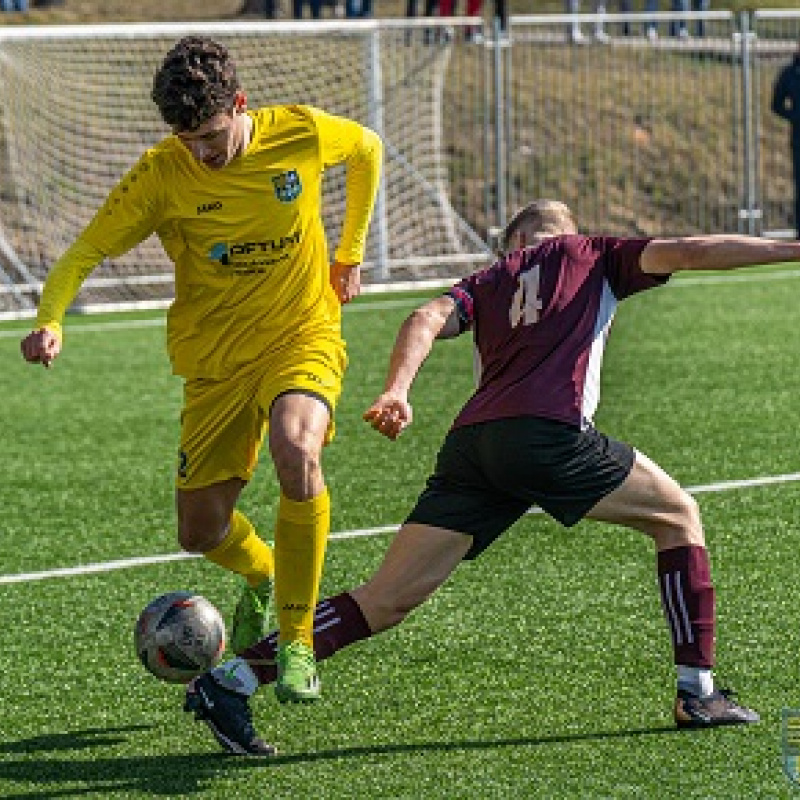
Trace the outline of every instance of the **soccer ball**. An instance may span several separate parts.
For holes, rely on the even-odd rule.
[[[214,666],[219,661],[225,646],[225,628],[223,620],[217,608],[201,595],[188,591],[173,591],[154,598],[142,611],[136,623],[134,633],[135,650],[144,667],[159,679],[172,683],[186,683],[198,675]]]

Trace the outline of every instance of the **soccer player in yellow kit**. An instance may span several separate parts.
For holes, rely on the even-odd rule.
[[[228,50],[212,40],[187,36],[172,48],[155,74],[152,97],[173,133],[147,152],[121,180],[75,242],[54,265],[46,281],[33,331],[21,343],[24,359],[49,366],[61,350],[63,316],[89,273],[105,258],[119,256],[155,232],[175,266],[175,299],[168,313],[167,338],[173,371],[184,378],[180,452],[175,486],[180,546],[243,576],[246,583],[235,612],[230,645],[238,653],[264,635],[273,586],[280,636],[276,693],[281,702],[316,700],[320,690],[313,650],[312,625],[330,522],[330,502],[321,467],[321,448],[333,437],[333,416],[346,364],[340,305],[360,293],[360,265],[379,179],[382,148],[378,135],[357,123],[307,106],[278,106],[249,111]],[[274,552],[235,505],[255,466],[266,433],[281,492],[274,537]],[[330,264],[321,214],[321,179],[326,166],[346,164],[346,212],[335,258]]]

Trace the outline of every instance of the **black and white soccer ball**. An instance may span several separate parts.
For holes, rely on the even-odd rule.
[[[135,650],[144,667],[159,679],[171,683],[185,683],[217,664],[224,650],[226,634],[223,618],[214,605],[201,595],[188,591],[174,591],[156,597],[142,611],[136,623],[134,632]]]

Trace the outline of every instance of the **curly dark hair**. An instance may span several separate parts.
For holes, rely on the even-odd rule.
[[[235,65],[227,49],[213,40],[189,35],[174,45],[155,74],[151,96],[158,108],[164,121],[174,129],[185,131],[192,131],[215,114],[232,108],[235,94],[240,88]]]

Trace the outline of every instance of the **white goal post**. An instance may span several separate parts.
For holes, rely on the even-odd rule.
[[[454,274],[485,260],[489,250],[482,237],[452,208],[443,127],[446,115],[444,93],[452,66],[452,32],[432,44],[417,20],[249,21],[215,23],[16,27],[0,27],[0,319],[32,316],[46,271],[91,218],[109,190],[145,149],[169,133],[150,98],[153,73],[172,44],[187,34],[210,35],[230,48],[251,107],[291,102],[311,104],[357,120],[377,130],[385,144],[385,167],[365,255],[365,282],[386,289],[395,282],[427,281]],[[104,263],[86,282],[75,306],[84,310],[162,307],[170,302],[173,289],[172,267],[155,236],[124,256]],[[322,212],[331,243],[335,243],[344,211],[344,170],[339,166],[326,175]],[[468,17],[447,20],[449,29],[476,22]],[[440,20],[428,20],[425,27],[447,33]],[[473,60],[477,74],[485,67],[479,53]]]

